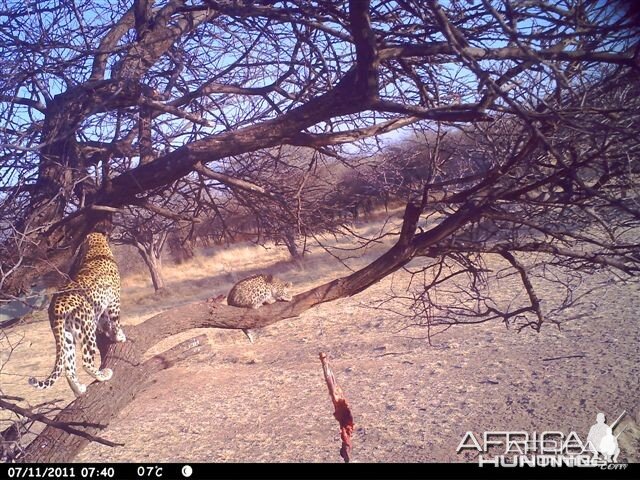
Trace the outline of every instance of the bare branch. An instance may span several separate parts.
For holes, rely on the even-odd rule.
[[[92,435],[84,431],[74,428],[68,423],[49,420],[46,416],[36,413],[30,411],[12,403],[6,401],[0,398],[0,407],[7,410],[12,411],[21,416],[37,421],[54,428],[62,430],[69,433],[86,439],[90,441],[99,443],[110,447],[123,446],[124,444],[112,442],[100,437]],[[105,428],[105,425],[87,423],[83,423],[82,426],[97,428]],[[78,425],[77,421],[75,424]]]

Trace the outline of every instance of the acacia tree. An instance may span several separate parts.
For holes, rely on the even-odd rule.
[[[281,148],[267,149],[237,157],[233,157],[223,162],[225,174],[231,178],[243,179],[235,185],[230,185],[233,195],[223,209],[218,207],[216,213],[222,211],[227,220],[221,223],[222,233],[233,238],[241,227],[245,234],[253,234],[256,241],[272,240],[285,245],[294,261],[299,263],[304,253],[304,246],[309,235],[338,230],[342,222],[335,215],[336,205],[332,204],[332,198],[339,176],[331,172],[343,163],[312,148]],[[199,173],[206,177],[216,178],[213,172],[200,169]]]
[[[150,204],[147,200],[141,200],[137,206],[128,206],[125,211],[117,211],[113,223],[114,230],[110,236],[116,242],[133,246],[140,255],[148,269],[156,294],[166,286],[162,274],[162,253],[169,236],[189,227],[193,228],[194,224],[200,221],[198,214],[206,207],[200,203],[198,195],[194,195],[194,189],[188,178],[173,184],[170,189],[165,191],[165,196]]]
[[[171,230],[164,222],[160,221],[156,218],[148,218],[142,211],[131,211],[128,215],[123,217],[124,222],[120,229],[120,233],[113,236],[116,241],[135,247],[148,269],[152,282],[155,291],[158,292],[164,288],[165,284],[162,272],[162,253],[168,236]]]
[[[99,4],[87,1],[3,4],[9,15],[0,18],[2,190],[0,208],[1,290],[5,296],[17,295],[48,269],[62,269],[86,232],[124,206],[157,205],[178,181],[207,174],[223,190],[243,187],[265,197],[275,163],[264,162],[250,182],[221,171],[224,161],[239,162],[243,155],[283,145],[304,146],[344,159],[340,146],[357,141],[363,149],[376,146],[366,140],[405,127],[441,131],[461,127],[485,161],[480,169],[437,166],[440,176],[408,186],[402,227],[395,245],[366,268],[296,296],[293,301],[250,311],[198,303],[127,329],[128,343],[103,347],[103,358],[116,373],[108,385],[96,385],[56,418],[68,422],[80,410],[85,419],[108,423],[152,373],[182,358],[189,347],[175,349],[142,363],[143,352],[166,336],[194,327],[257,328],[297,314],[317,304],[358,293],[415,259],[426,274],[423,291],[468,276],[472,294],[486,254],[501,256],[527,292],[527,304],[506,311],[478,297],[450,308],[446,316],[473,322],[491,319],[518,320],[539,329],[546,316],[522,253],[536,251],[569,273],[607,269],[624,278],[638,273],[640,257],[634,232],[640,218],[637,206],[638,144],[638,31],[625,3],[590,0],[499,2],[381,0],[256,2],[204,0]],[[28,460],[72,458],[87,440],[48,427],[28,450]],[[212,208],[224,196],[211,196]],[[434,199],[430,192],[440,189],[444,194]],[[464,165],[456,154],[449,161]]]

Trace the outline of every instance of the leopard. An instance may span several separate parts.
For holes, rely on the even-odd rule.
[[[76,396],[84,395],[87,387],[78,380],[76,369],[76,343],[80,344],[82,351],[83,367],[92,377],[101,382],[109,381],[114,374],[110,368],[99,369],[94,362],[97,350],[96,333],[104,334],[111,342],[126,342],[126,336],[120,324],[120,274],[106,235],[100,231],[87,234],[78,253],[78,262],[72,271],[70,281],[52,297],[48,312],[56,348],[55,364],[52,372],[45,380],[39,381],[32,377],[28,381],[34,388],[43,389],[51,388],[63,373]]]
[[[272,304],[278,301],[283,301],[290,302],[293,298],[289,290],[293,286],[291,282],[284,282],[280,280],[272,275],[262,274],[258,274],[243,279],[236,283],[232,288],[227,297],[227,303],[232,306],[256,309],[260,308],[263,304]],[[257,335],[256,330],[250,329],[242,329],[252,344],[254,342]]]

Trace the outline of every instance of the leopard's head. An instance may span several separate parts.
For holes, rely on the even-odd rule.
[[[274,278],[269,282],[271,283],[272,293],[275,299],[281,301],[290,301],[293,299],[293,295],[289,291],[293,286],[291,282],[283,282],[278,279]]]

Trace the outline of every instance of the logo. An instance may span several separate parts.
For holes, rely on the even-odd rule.
[[[620,451],[618,444],[618,437],[624,432],[623,428],[617,435],[613,436],[613,430],[623,418],[627,411],[624,411],[610,427],[605,422],[605,415],[599,412],[596,417],[596,423],[590,429],[587,438],[587,444],[592,447],[591,450],[595,456],[600,455],[608,462],[612,462],[617,463],[617,459],[619,455]]]
[[[466,432],[457,448],[456,453],[472,450],[479,452],[478,460],[479,466],[492,465],[498,467],[548,466],[595,467],[606,469],[626,469],[627,465],[616,463],[620,452],[618,440],[624,429],[614,435],[614,430],[626,414],[625,410],[610,426],[605,423],[605,415],[601,413],[596,414],[596,423],[592,425],[584,442],[576,432],[572,431],[567,434],[559,431],[530,432],[522,431],[485,431],[479,439],[472,431]]]

